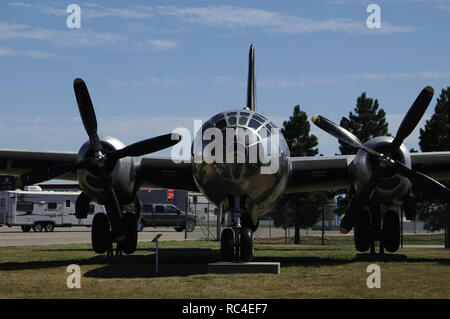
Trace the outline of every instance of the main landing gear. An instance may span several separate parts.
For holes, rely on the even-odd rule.
[[[355,246],[358,251],[363,252],[369,251],[368,255],[359,254],[358,257],[364,257],[368,256],[373,257],[406,257],[403,255],[397,255],[385,254],[385,250],[391,253],[396,252],[400,246],[400,222],[398,214],[395,210],[390,209],[385,212],[383,216],[381,214],[381,209],[379,205],[377,205],[365,210],[362,214],[354,229],[354,236]],[[379,252],[376,254],[376,243],[379,242]]]
[[[98,213],[93,217],[91,236],[92,247],[95,252],[99,254],[104,254],[106,251],[108,257],[113,257],[113,243],[117,242],[116,251],[116,257],[122,257],[122,252],[126,254],[131,254],[135,252],[137,245],[137,222],[135,214],[131,213],[124,213],[122,220],[125,226],[125,239],[119,243],[113,237],[107,215],[102,213]]]

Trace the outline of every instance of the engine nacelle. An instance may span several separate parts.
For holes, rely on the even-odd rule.
[[[120,204],[127,204],[133,202],[135,199],[139,186],[137,182],[137,176],[138,164],[134,158],[128,157],[117,160],[114,167],[109,173],[111,180],[111,184],[115,191]],[[97,177],[92,170],[84,169],[79,169],[77,172],[77,177],[81,190],[89,197],[100,204],[104,204],[102,199],[103,199],[104,188],[102,179]],[[124,148],[126,146],[119,140],[112,137],[99,137],[103,148],[103,155],[116,150]],[[83,144],[78,153],[78,161],[93,157],[93,151],[90,147],[90,144],[89,141]]]
[[[376,201],[383,204],[389,204],[401,198],[409,192],[411,188],[411,184],[409,180],[389,169],[386,172],[378,183],[375,191],[373,195],[372,200]],[[352,170],[352,174],[354,178],[354,187],[357,192],[368,182],[376,167],[376,159],[365,151],[360,149],[357,153],[353,162]],[[380,153],[386,153],[387,150],[393,139],[393,137],[383,136],[373,138],[366,143],[366,145]],[[394,154],[394,158],[402,163],[409,168],[411,168],[411,159],[410,154],[406,147],[402,144],[397,154]]]

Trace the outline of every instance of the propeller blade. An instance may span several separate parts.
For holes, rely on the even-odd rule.
[[[141,222],[142,218],[142,212],[143,204],[141,200],[140,200],[138,196],[137,196],[135,200],[135,212],[138,226]]]
[[[431,86],[426,86],[420,93],[410,108],[402,121],[395,137],[391,144],[390,148],[392,153],[393,153],[400,147],[404,140],[406,138],[410,135],[417,125],[421,119],[433,97],[434,91]]]
[[[101,151],[102,147],[97,133],[97,122],[95,113],[92,102],[90,97],[89,92],[85,83],[81,78],[75,79],[73,84],[76,98],[81,118],[85,129],[90,139],[91,145],[95,152]]]
[[[383,171],[383,167],[377,167],[369,180],[353,198],[351,199],[349,207],[347,212],[344,216],[340,224],[340,232],[344,234],[348,233],[353,227],[359,219],[363,210],[364,206],[366,206],[370,198]]]
[[[312,122],[317,126],[326,132],[342,141],[356,148],[365,150],[367,152],[376,156],[380,156],[381,154],[363,144],[356,136],[344,128],[337,124],[319,115],[314,115],[312,118]]]
[[[76,218],[80,218],[82,219],[86,218],[89,212],[90,204],[91,200],[83,191],[77,198],[75,205],[75,214]]]
[[[112,152],[108,155],[108,159],[114,161],[129,156],[140,156],[158,151],[174,145],[181,141],[182,137],[181,135],[176,133],[167,134],[137,142],[126,147]]]
[[[396,172],[410,179],[414,186],[421,188],[425,192],[429,193],[433,195],[437,198],[445,202],[450,204],[450,190],[446,186],[442,184],[430,177],[414,170],[410,169],[400,162],[396,161],[394,165]]]

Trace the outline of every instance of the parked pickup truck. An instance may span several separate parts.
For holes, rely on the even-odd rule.
[[[187,232],[192,232],[197,224],[198,217],[196,215],[192,214],[185,215],[185,213],[172,204],[144,204],[143,206],[142,219],[141,224],[137,226],[140,232],[144,227],[153,226],[151,227],[166,226],[173,226],[175,230],[180,232],[186,229]]]

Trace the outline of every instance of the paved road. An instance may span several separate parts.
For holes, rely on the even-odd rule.
[[[31,231],[27,233],[23,232],[20,227],[0,227],[0,246],[16,246],[39,245],[62,244],[85,243],[91,243],[91,229],[86,227],[57,228],[52,232],[48,233],[43,231],[43,232],[38,233]],[[150,241],[158,234],[164,234],[159,240],[184,240],[184,232],[177,232],[172,228],[146,228],[141,232],[139,234],[139,241]],[[193,233],[188,233],[188,239],[199,239],[205,237],[200,229],[195,229]]]
[[[60,228],[55,228],[54,232],[48,233],[43,231],[39,233],[32,231],[26,233],[22,231],[20,227],[0,227],[0,246],[17,246],[40,245],[60,244],[83,243],[91,243],[91,229],[86,227],[82,227]],[[160,227],[156,228],[148,227],[139,233],[139,242],[151,241],[157,234],[163,234],[160,240],[185,240],[185,233],[175,231],[174,228]],[[285,233],[284,229],[268,228],[259,228],[255,234],[255,238],[284,237]],[[207,228],[196,227],[194,231],[187,234],[187,239],[192,240],[208,238]],[[218,230],[212,226],[209,229],[209,238],[215,238]],[[309,231],[309,234],[320,235],[320,232],[315,232]],[[291,237],[294,231],[291,229],[289,233]],[[306,235],[306,231],[302,231],[302,235]]]
[[[49,233],[45,232],[38,233],[31,231],[27,233],[22,232],[21,227],[0,227],[0,246],[17,246],[40,245],[63,244],[86,243],[91,243],[91,229],[86,227],[59,228],[55,228],[54,232]],[[185,240],[185,233],[175,231],[174,228],[160,227],[156,228],[148,227],[139,233],[139,242],[149,242],[158,234],[162,234],[160,240],[164,241],[171,240]],[[274,237],[283,238],[285,235],[285,230],[280,228],[269,228],[261,227],[254,234],[254,238],[269,238]],[[207,229],[197,226],[193,232],[187,234],[187,240],[193,240],[207,238]],[[316,236],[320,236],[322,232],[309,230],[308,233],[302,229],[301,236],[311,235]],[[215,238],[217,231],[216,227],[211,226],[209,229],[209,238]],[[325,235],[339,235],[338,231],[327,231]],[[294,234],[294,230],[290,229],[288,233],[291,238]],[[354,235],[351,233],[346,236]]]

